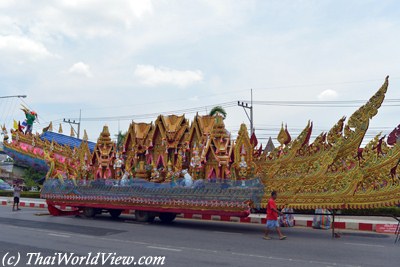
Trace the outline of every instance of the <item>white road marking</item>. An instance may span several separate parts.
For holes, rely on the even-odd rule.
[[[221,231],[213,231],[213,233],[226,234],[243,235],[242,234],[242,233],[231,232]]]
[[[167,250],[177,251],[188,250],[201,252],[205,253],[209,253],[218,254],[223,252],[227,253],[225,251],[221,251],[190,247],[165,247],[161,244],[152,243],[136,241],[128,240],[124,240],[113,238],[102,237],[85,235],[83,234],[71,234],[71,236],[75,236],[80,238],[95,239],[114,242],[131,244],[142,245],[146,246],[149,248],[155,248]],[[231,252],[228,254],[240,256],[260,258],[281,261],[289,261],[293,262],[315,264],[327,266],[332,266],[355,267],[359,267],[359,265],[344,264],[331,262],[325,262],[310,260],[295,259],[270,256],[261,255]],[[26,230],[30,227],[24,227],[9,225],[5,225],[2,227],[6,227]],[[35,231],[49,234],[55,234],[47,230],[41,229],[35,229]],[[359,244],[357,243],[344,243],[347,244]]]
[[[374,247],[380,247],[384,248],[386,246],[380,245],[367,244],[361,243],[344,243],[347,245],[361,246]]]
[[[69,238],[72,236],[59,234],[53,233],[48,233],[48,235],[53,236],[62,237]]]
[[[181,249],[177,249],[165,247],[148,246],[147,246],[147,248],[158,249],[163,250],[174,251],[179,252],[183,251]]]
[[[283,261],[287,261],[301,263],[316,264],[322,266],[320,265],[330,266],[334,266],[353,267],[361,267],[358,265],[354,265],[337,263],[325,262],[311,260],[307,260],[288,258],[279,257],[260,255],[253,254],[237,253],[233,252],[230,254],[234,255],[252,257],[263,258],[271,260]]]

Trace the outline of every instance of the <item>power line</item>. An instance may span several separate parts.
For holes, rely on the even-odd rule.
[[[301,107],[321,107],[325,108],[332,107],[340,107],[357,108],[362,104],[366,103],[369,100],[348,100],[344,101],[253,101],[253,104],[258,105],[272,106]],[[400,106],[400,99],[386,99],[382,106]],[[244,103],[248,103],[251,101],[243,100]],[[353,105],[357,103],[359,105]]]
[[[372,79],[368,80],[351,81],[339,82],[332,82],[311,84],[293,85],[280,86],[260,87],[255,87],[252,89],[257,90],[267,90],[287,88],[308,87],[320,86],[333,85],[347,84],[364,83],[369,82],[382,81],[382,79]],[[187,101],[187,98],[179,98],[169,101],[162,101],[142,102],[137,104],[129,105],[107,106],[95,108],[86,108],[85,111],[90,110],[100,110],[116,108],[132,107],[147,105],[165,103],[172,102],[176,103],[178,101]],[[208,98],[220,95],[224,95],[242,92],[248,91],[248,89],[242,89],[240,90],[234,90],[220,91],[220,93],[197,96],[195,97],[202,98]],[[400,79],[400,77],[392,77],[389,79],[393,80]],[[58,120],[53,120],[53,122],[61,122],[63,119],[56,119]],[[59,114],[60,116],[68,113],[64,112]],[[79,110],[72,110],[69,112],[74,112]],[[364,102],[361,99],[360,102]],[[348,107],[353,107],[352,105]]]
[[[251,97],[250,106],[246,103],[238,101],[238,106],[242,107],[245,112],[246,115],[249,120],[250,124],[250,135],[252,136],[254,132],[254,127],[253,108],[253,91],[251,88]],[[248,114],[246,109],[249,109],[250,113],[250,117],[249,114]]]
[[[235,101],[230,101],[232,102],[227,102],[218,104],[196,107],[184,109],[167,111],[154,113],[142,114],[137,114],[118,116],[96,117],[91,117],[81,118],[81,121],[111,121],[126,120],[141,119],[156,118],[158,115],[163,114],[170,114],[183,113],[187,114],[196,113],[202,110],[210,109],[211,108],[216,106],[220,106],[224,108],[229,108],[237,106]],[[76,118],[71,118],[71,120],[79,120]]]
[[[293,85],[281,86],[261,87],[252,87],[256,90],[264,90],[279,89],[290,88],[309,87],[323,86],[330,85],[334,85],[349,84],[364,83],[371,82],[382,81],[382,79],[369,79],[371,80],[352,81],[337,82],[317,83],[311,84]],[[390,80],[395,80],[400,79],[400,77],[391,77]]]
[[[2,103],[1,108],[2,106],[2,110],[0,114],[1,118],[0,116],[0,122],[2,122],[6,120],[7,119],[6,114],[7,107],[9,107],[10,101],[13,101],[9,99],[5,99],[7,100],[3,100]]]

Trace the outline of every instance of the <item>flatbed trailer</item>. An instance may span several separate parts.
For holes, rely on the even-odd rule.
[[[49,211],[51,215],[56,216],[78,214],[82,214],[86,217],[94,217],[95,215],[107,212],[114,218],[118,218],[124,211],[129,212],[134,211],[136,220],[142,222],[152,222],[157,216],[163,222],[172,222],[178,214],[183,214],[216,215],[238,217],[244,218],[250,216],[250,208],[242,211],[228,211],[215,209],[213,210],[193,209],[171,208],[153,208],[138,206],[111,204],[87,203],[80,203],[64,201],[57,201],[47,200],[46,202]],[[66,206],[70,210],[63,210]]]
[[[173,221],[177,215],[182,213],[189,214],[212,215],[244,217],[249,216],[251,208],[259,206],[264,193],[264,187],[259,178],[244,182],[238,181],[210,182],[206,181],[196,182],[190,187],[186,187],[179,182],[174,184],[155,184],[138,179],[134,179],[125,184],[117,180],[82,182],[76,182],[71,180],[61,181],[57,179],[50,179],[45,182],[40,196],[46,200],[50,214],[55,216],[81,214],[87,217],[93,217],[106,211],[114,218],[118,218],[124,211],[133,211],[138,222],[151,222],[157,217],[163,222],[168,223]],[[62,209],[69,206],[69,210]]]

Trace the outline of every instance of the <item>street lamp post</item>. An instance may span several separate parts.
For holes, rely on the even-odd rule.
[[[28,96],[26,95],[12,95],[10,96],[0,96],[0,99],[9,98],[25,98]]]

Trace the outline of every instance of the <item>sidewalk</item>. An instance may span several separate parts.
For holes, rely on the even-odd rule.
[[[398,223],[395,219],[387,217],[349,216],[345,216],[335,215],[335,229],[342,229],[366,231],[374,231],[384,233],[394,233]],[[243,218],[227,216],[192,214],[180,214],[176,217],[187,219],[211,220],[216,221],[226,221],[242,223],[266,224],[265,214],[251,214],[249,217]],[[22,198],[20,200],[20,207],[47,208],[46,200],[42,199]],[[295,226],[312,227],[313,215],[294,215],[294,222]],[[13,199],[12,197],[0,197],[1,205],[12,205]],[[69,209],[68,207],[59,207],[64,210]],[[130,213],[129,211],[124,213]]]
[[[366,216],[345,216],[335,215],[335,228],[338,229],[359,230],[364,231],[370,231],[383,232],[394,233],[396,229],[398,221],[393,218],[388,217]],[[312,227],[313,219],[313,215],[294,215],[295,225],[296,226]],[[262,221],[260,223],[265,223],[265,215],[259,214],[250,215],[252,221]]]
[[[20,198],[20,206],[23,207],[42,208],[47,208],[46,200],[42,199],[24,198]],[[1,206],[2,205],[12,205],[13,201],[13,197],[0,197]]]

